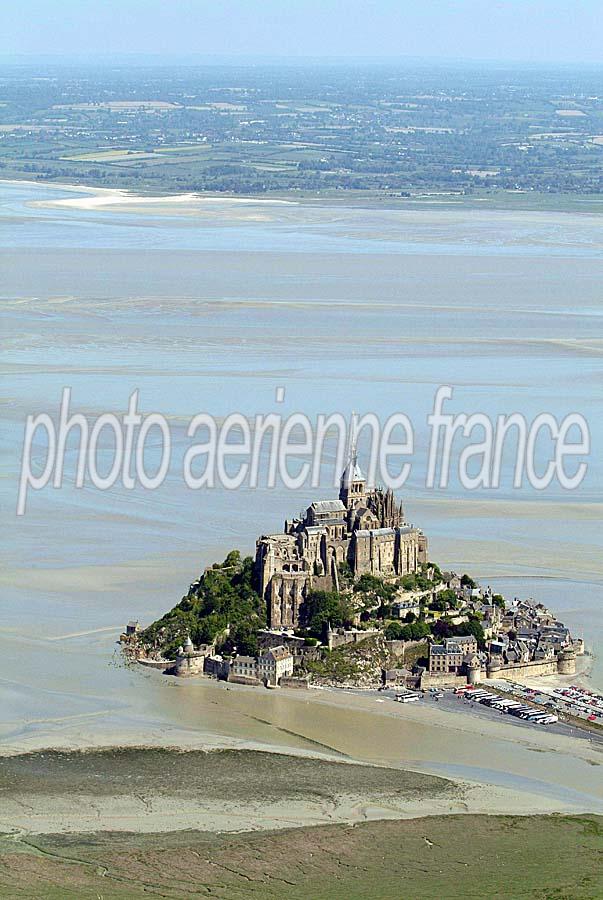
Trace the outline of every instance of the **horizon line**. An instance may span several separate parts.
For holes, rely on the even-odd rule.
[[[289,55],[195,53],[159,53],[146,51],[75,53],[30,52],[14,53],[0,51],[0,66],[38,65],[42,64],[91,66],[96,64],[151,65],[163,66],[204,67],[224,66],[231,67],[278,66],[284,68],[327,65],[345,66],[349,65],[386,66],[448,66],[472,68],[486,65],[494,67],[503,66],[539,69],[603,69],[603,61],[583,60],[533,60],[522,58],[389,55],[301,55],[293,57]]]

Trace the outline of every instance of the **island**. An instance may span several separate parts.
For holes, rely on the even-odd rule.
[[[353,448],[341,478],[338,498],[313,501],[302,516],[285,521],[283,533],[260,535],[253,558],[233,549],[222,562],[208,567],[175,607],[143,630],[134,620],[120,637],[127,657],[179,677],[202,675],[239,683],[273,687],[308,688],[311,682],[321,686],[356,688],[398,687],[406,691],[475,685],[486,680],[514,680],[526,676],[575,675],[577,658],[585,648],[544,604],[516,598],[509,600],[476,582],[470,575],[444,571],[429,559],[427,537],[421,529],[406,521],[403,506],[390,490],[368,487]]]

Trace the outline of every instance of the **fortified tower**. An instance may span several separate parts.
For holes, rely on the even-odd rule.
[[[557,663],[558,673],[562,675],[574,675],[576,672],[576,651],[572,648],[568,647],[560,652],[557,656]]]
[[[477,654],[472,654],[466,661],[467,678],[468,684],[474,685],[480,682],[481,678],[481,662]]]

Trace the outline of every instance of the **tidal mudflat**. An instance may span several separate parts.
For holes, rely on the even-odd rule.
[[[307,715],[302,728],[289,726],[298,717],[298,700],[253,698],[240,703],[236,694],[177,689],[151,674],[122,666],[114,640],[128,617],[148,622],[173,605],[203,568],[235,546],[250,552],[256,533],[281,529],[283,516],[316,496],[316,490],[259,489],[188,491],[178,470],[186,443],[185,424],[195,412],[254,414],[273,410],[276,386],[287,388],[282,412],[406,412],[417,425],[417,461],[404,492],[408,517],[429,532],[433,555],[442,565],[466,569],[510,594],[534,596],[559,611],[592,652],[592,684],[602,686],[601,563],[601,439],[603,219],[596,215],[455,210],[369,210],[328,206],[198,203],[184,215],[185,206],[58,204],[57,200],[78,200],[78,192],[6,182],[0,189],[0,256],[4,337],[3,478],[0,483],[4,508],[15,508],[24,418],[30,413],[56,411],[63,386],[72,386],[73,407],[93,418],[104,411],[124,412],[130,392],[139,388],[141,409],[161,411],[173,424],[175,464],[160,491],[76,489],[72,484],[74,452],[66,463],[66,485],[32,495],[26,516],[4,520],[0,673],[0,738],[5,753],[31,748],[176,742],[183,736],[205,746],[254,745],[312,751],[325,737]],[[466,492],[454,481],[445,492],[424,492],[425,423],[437,385],[454,384],[459,410],[491,412],[582,412],[591,424],[593,447],[587,477],[577,492],[515,490],[507,483],[497,493]],[[404,743],[379,746],[375,754],[408,759],[436,760],[439,729],[409,718]],[[483,749],[461,743],[459,763],[483,774]],[[347,707],[339,735],[352,734],[358,714]]]
[[[153,832],[192,829],[207,831],[267,830],[337,822],[360,822],[373,819],[398,818],[480,808],[484,797],[440,777],[331,759],[240,750],[178,751],[159,748],[113,748],[105,750],[72,752],[44,751],[0,759],[0,821],[16,832],[20,830],[36,834],[117,831]]]

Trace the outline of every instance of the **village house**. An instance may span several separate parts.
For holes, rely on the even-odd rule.
[[[469,683],[475,683],[483,678],[507,678],[522,675],[574,675],[576,670],[576,656],[583,651],[583,642],[572,639],[570,632],[544,605],[530,600],[522,601],[515,600],[504,612],[493,604],[477,603],[474,608],[483,615],[482,623],[487,641],[487,652],[477,652],[477,643],[472,636],[456,637],[446,640],[442,645],[430,645],[428,670],[425,674],[425,684],[431,678],[438,683],[444,683],[446,678],[466,677]]]
[[[257,677],[262,681],[268,684],[278,685],[282,676],[291,676],[293,673],[293,655],[283,646],[278,646],[269,649],[259,655],[257,662]]]
[[[410,612],[416,617],[420,616],[421,606],[416,600],[404,600],[402,601],[398,601],[392,604],[391,609],[392,618],[404,619]]]
[[[444,675],[442,674],[456,675],[461,674],[467,657],[477,654],[478,646],[474,636],[469,635],[448,639],[442,644],[432,644],[429,649],[429,674]]]
[[[257,681],[257,663],[255,657],[243,655],[237,655],[230,664],[228,680],[247,679],[251,681]]]
[[[285,646],[281,645],[262,651],[257,658],[244,655],[237,655],[230,663],[228,679],[232,681],[246,681],[250,683],[261,682],[275,686],[279,684],[282,676],[291,676],[293,672],[293,656]]]
[[[460,594],[462,587],[461,578],[456,573],[444,571],[442,574],[442,578],[446,588],[451,589]]]

